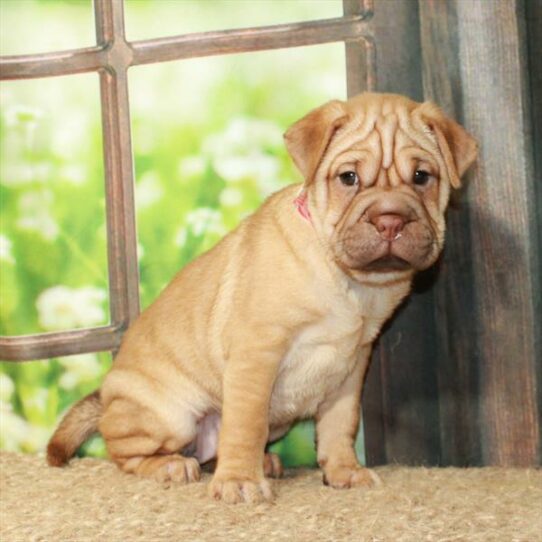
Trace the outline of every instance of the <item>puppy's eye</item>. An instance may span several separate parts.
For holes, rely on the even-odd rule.
[[[356,184],[357,184],[358,180],[359,180],[357,174],[353,171],[347,171],[340,174],[339,178],[342,183],[343,184],[347,186],[352,186]]]
[[[431,177],[430,173],[426,171],[422,170],[416,170],[413,179],[413,183],[418,186],[425,186],[430,181]]]

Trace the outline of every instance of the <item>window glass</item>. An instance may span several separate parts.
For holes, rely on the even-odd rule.
[[[2,293],[0,304],[0,335],[16,335],[91,327],[109,323],[107,257],[101,126],[98,80],[96,73],[37,80],[3,82],[0,89],[0,286]]]
[[[1,414],[0,433],[0,450],[13,452],[36,453],[45,450],[48,440],[54,429],[68,408],[75,402],[98,388],[111,364],[111,353],[81,354],[46,360],[21,363],[0,363],[0,410]],[[105,445],[100,436],[83,445],[82,454],[105,457]]]
[[[149,39],[188,33],[298,22],[306,20],[311,20],[340,17],[342,13],[342,0],[165,0],[125,0],[125,14],[127,38],[131,40]]]
[[[40,53],[86,47],[96,45],[92,0],[0,0],[0,55],[16,55]]]

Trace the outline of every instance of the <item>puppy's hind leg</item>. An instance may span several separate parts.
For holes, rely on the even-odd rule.
[[[187,411],[182,418],[184,422],[181,428],[162,418],[150,409],[129,398],[116,398],[108,406],[100,422],[100,430],[105,440],[110,457],[123,471],[162,482],[170,481],[184,483],[198,481],[200,477],[200,466],[195,458],[182,456],[178,453],[193,441],[196,435],[196,422],[193,414]]]
[[[265,477],[270,478],[280,478],[283,476],[284,472],[283,466],[279,456],[276,453],[266,452],[264,456],[264,461],[263,465],[264,473]]]

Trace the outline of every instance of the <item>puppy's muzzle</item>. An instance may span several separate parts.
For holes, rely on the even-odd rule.
[[[400,238],[405,225],[415,219],[415,213],[408,205],[394,203],[390,204],[385,202],[384,203],[378,202],[369,208],[366,215],[367,219],[376,229],[382,240],[392,242]]]

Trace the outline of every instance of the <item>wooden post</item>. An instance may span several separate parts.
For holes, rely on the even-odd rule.
[[[541,362],[540,353],[540,308],[541,282],[538,236],[536,228],[536,207],[530,110],[530,82],[527,71],[527,50],[524,5],[519,1],[474,0],[470,2],[457,1],[459,51],[465,125],[481,140],[481,154],[469,192],[469,210],[471,218],[471,254],[474,270],[473,279],[476,302],[473,360],[479,363],[480,420],[481,424],[483,461],[487,464],[532,466],[540,461],[539,415],[536,398],[535,365]]]
[[[434,360],[438,384],[439,427],[441,446],[440,465],[482,465],[481,436],[478,418],[479,402],[479,385],[478,362],[476,351],[475,316],[478,312],[475,291],[473,261],[471,255],[472,247],[470,238],[471,222],[469,207],[477,203],[469,201],[469,187],[473,179],[468,175],[463,190],[453,196],[451,207],[447,216],[448,227],[445,250],[439,268],[439,279],[435,286],[435,317],[438,347],[438,358]],[[420,6],[420,26],[422,45],[424,94],[426,99],[436,102],[447,113],[464,125],[466,120],[463,114],[463,92],[461,79],[457,13],[455,2],[421,1]]]
[[[375,0],[375,39],[378,56],[378,89],[434,100],[467,127],[481,142],[480,158],[461,194],[448,213],[447,245],[440,266],[417,282],[422,291],[414,294],[382,336],[369,374],[364,405],[368,462],[373,463],[398,461],[406,464],[500,465],[536,465],[541,463],[540,426],[542,405],[541,290],[542,145],[541,141],[542,3],[518,0],[433,0],[405,1]]]

